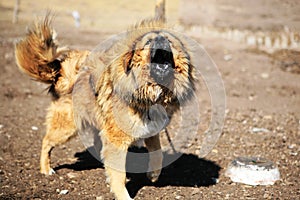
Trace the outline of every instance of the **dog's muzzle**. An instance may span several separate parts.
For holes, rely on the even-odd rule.
[[[174,62],[173,55],[169,42],[165,37],[161,36],[157,36],[153,41],[151,48],[150,55],[150,74],[151,76],[156,82],[165,86],[168,86],[173,79],[174,77]]]

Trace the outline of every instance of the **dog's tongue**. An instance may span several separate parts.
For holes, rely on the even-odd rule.
[[[173,77],[174,67],[174,63],[172,51],[168,40],[161,36],[159,36],[155,38],[151,47],[151,55],[150,53],[151,62],[150,67],[151,65],[150,72],[151,76],[153,77],[156,82],[165,86],[169,86],[167,85],[172,81]]]
[[[155,63],[162,64],[168,63],[171,65],[164,65],[167,66],[172,67],[172,64],[174,64],[172,51],[168,40],[165,38],[161,36],[157,36],[154,40],[151,49],[151,63]]]

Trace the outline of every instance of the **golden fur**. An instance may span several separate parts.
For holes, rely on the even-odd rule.
[[[166,111],[168,118],[178,109],[181,103],[186,101],[194,90],[195,73],[182,39],[174,33],[165,29],[162,21],[146,20],[135,26],[115,42],[106,48],[92,59],[91,53],[87,51],[81,51],[59,48],[50,25],[49,19],[47,16],[44,21],[36,25],[30,30],[25,38],[17,43],[15,53],[18,66],[24,72],[37,80],[50,84],[49,91],[54,98],[48,110],[46,120],[47,132],[43,140],[40,165],[42,174],[50,174],[54,171],[50,168],[50,153],[53,147],[62,144],[75,135],[76,131],[88,131],[89,127],[101,133],[102,147],[101,154],[111,189],[117,199],[131,199],[125,187],[126,174],[125,170],[127,149],[137,141],[142,139],[150,152],[156,152],[150,155],[148,178],[154,182],[158,179],[162,165],[162,154],[159,139],[159,134],[150,133],[146,125],[152,122],[151,115],[149,119],[150,110],[156,105],[161,105]],[[168,62],[172,63],[171,78],[166,83],[161,84],[156,81],[155,76],[151,75],[151,65],[152,53],[161,57],[157,59],[164,59],[157,50],[153,53],[153,47],[160,39],[170,48],[172,57]]]

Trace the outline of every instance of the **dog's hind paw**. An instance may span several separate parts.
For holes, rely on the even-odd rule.
[[[161,171],[162,170],[155,170],[157,171],[147,172],[147,176],[150,181],[154,183],[155,182],[157,181],[160,175]]]

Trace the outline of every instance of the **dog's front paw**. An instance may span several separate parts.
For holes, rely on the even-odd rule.
[[[155,182],[157,181],[160,175],[161,171],[162,170],[155,170],[157,171],[147,172],[147,176],[150,181],[154,183]]]
[[[54,170],[55,169],[50,168],[49,173],[48,171],[48,175],[52,175],[56,173]]]

